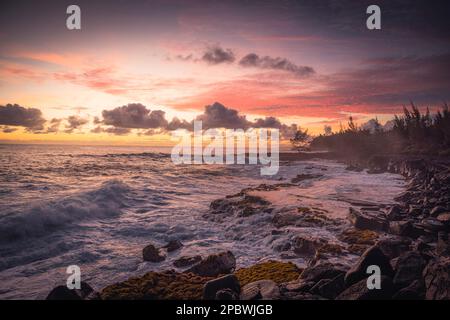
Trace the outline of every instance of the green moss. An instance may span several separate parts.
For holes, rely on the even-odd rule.
[[[270,260],[262,263],[256,264],[252,266],[246,268],[242,268],[236,271],[235,274],[239,281],[242,286],[255,281],[262,280],[271,280],[278,283],[288,282],[297,279],[302,271],[294,264],[290,262],[286,262],[274,261]]]
[[[378,234],[376,232],[369,230],[363,230],[353,228],[349,229],[348,229],[343,232],[338,236],[339,240],[350,244],[361,245],[373,245],[378,238]]]
[[[141,277],[131,278],[123,282],[114,284],[107,287],[102,290],[101,295],[102,299],[109,300],[141,300],[172,299],[183,300],[192,299],[197,300],[202,298],[203,285],[213,278],[207,277],[202,277],[189,273],[179,273],[172,270],[161,272],[150,272]]]

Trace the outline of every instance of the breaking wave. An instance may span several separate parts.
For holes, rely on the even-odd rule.
[[[126,193],[130,190],[129,186],[118,180],[111,180],[104,183],[97,189],[68,196],[57,200],[47,201],[38,204],[34,203],[24,210],[20,212],[10,212],[6,215],[0,218],[0,242],[15,240],[26,237],[34,236],[41,236],[82,220],[112,217],[121,214],[121,209],[126,206]]]

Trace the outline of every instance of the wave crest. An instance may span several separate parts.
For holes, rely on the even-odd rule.
[[[129,186],[118,180],[111,180],[104,183],[97,189],[72,195],[56,200],[48,201],[33,205],[20,212],[12,212],[7,215],[0,218],[0,241],[10,241],[26,237],[41,236],[81,220],[112,217],[121,213],[121,209],[126,205],[126,193],[130,190]]]

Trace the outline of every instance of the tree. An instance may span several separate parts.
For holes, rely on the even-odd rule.
[[[333,133],[332,131],[332,127],[328,125],[324,125],[324,135],[328,136],[332,134]]]
[[[299,151],[306,150],[309,143],[310,137],[308,133],[308,130],[303,130],[299,127],[293,138],[289,139],[293,147],[293,149]]]

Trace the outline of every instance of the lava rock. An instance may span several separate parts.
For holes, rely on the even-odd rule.
[[[303,236],[297,236],[293,241],[293,250],[296,254],[301,255],[310,256],[314,255],[317,249],[320,245],[320,242],[314,239]]]
[[[351,222],[355,228],[379,231],[384,231],[388,230],[389,224],[382,216],[382,212],[364,212],[364,213],[354,209],[355,208],[349,207],[349,213],[348,217]]]
[[[358,262],[346,273],[345,278],[345,282],[347,286],[351,286],[359,281],[368,277],[367,268],[372,265],[376,265],[380,268],[382,276],[386,276],[392,278],[394,272],[390,264],[388,257],[382,252],[380,248],[376,246],[372,246],[371,248],[367,249],[365,253],[361,256]]]
[[[385,276],[381,276],[381,289],[369,289],[367,285],[367,281],[368,280],[364,279],[352,285],[336,297],[336,300],[383,300],[390,299],[393,295],[395,293],[391,278]]]
[[[239,294],[238,294],[234,291],[230,289],[223,289],[221,290],[220,290],[216,293],[215,300],[239,300]]]
[[[335,299],[339,294],[345,290],[344,274],[341,274],[332,279],[323,279],[318,282],[315,286],[311,288],[310,293],[317,294],[325,298],[330,299]]]
[[[426,300],[450,300],[450,258],[444,257],[440,257],[430,261],[424,270],[423,273],[426,289]]]
[[[393,281],[394,285],[398,288],[402,288],[407,286],[416,280],[422,280],[422,274],[423,270],[426,265],[426,261],[419,252],[413,251],[404,253],[400,256],[396,265],[396,272]]]
[[[234,256],[231,251],[227,251],[217,254],[211,255],[206,258],[186,271],[187,272],[191,272],[198,275],[203,276],[209,276],[214,277],[223,274],[227,274],[232,273],[236,266],[236,260]]]
[[[91,286],[87,283],[82,281],[81,284],[80,289],[70,289],[66,286],[62,285],[58,286],[51,290],[51,291],[46,298],[46,300],[83,300],[88,298],[90,294],[92,294],[95,292]]]
[[[184,246],[183,245],[180,240],[172,240],[163,248],[166,248],[167,252],[171,252],[179,249]]]
[[[183,256],[179,258],[173,262],[173,265],[178,268],[182,268],[194,265],[202,260],[202,257],[199,255],[195,255],[197,256]]]
[[[424,280],[416,280],[409,284],[408,286],[401,289],[396,293],[394,295],[392,298],[394,300],[423,300],[425,297],[425,287],[423,281]]]
[[[274,300],[280,298],[280,291],[278,285],[274,281],[270,280],[260,280],[258,281],[252,282],[245,285],[242,289],[241,296],[240,295],[241,300]]]
[[[430,211],[430,215],[434,217],[438,216],[438,215],[447,211],[446,208],[445,208],[441,206],[437,206],[435,207]]]
[[[231,274],[212,280],[208,281],[204,286],[203,293],[203,300],[212,300],[216,298],[216,294],[221,290],[228,289],[232,291],[239,296],[241,290],[239,281],[235,275]]]
[[[143,259],[144,261],[155,262],[159,262],[164,261],[166,257],[159,251],[161,250],[157,248],[152,244],[148,244],[143,250]]]
[[[381,249],[381,250],[389,259],[393,259],[399,256],[406,251],[409,251],[409,248],[411,244],[411,241],[407,239],[383,239],[376,242],[376,246]]]
[[[306,268],[299,277],[298,281],[305,282],[311,282],[315,283],[323,279],[333,279],[338,276],[346,273],[346,271],[342,268],[338,266],[333,265],[329,263],[323,263],[310,267]]]

